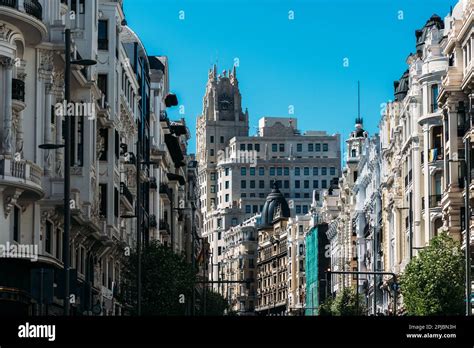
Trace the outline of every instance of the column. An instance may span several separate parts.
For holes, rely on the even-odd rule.
[[[12,87],[13,65],[14,64],[13,59],[4,57],[0,59],[0,63],[4,68],[3,91],[4,89],[4,107],[3,111],[4,115],[3,122],[3,134],[2,149],[4,155],[12,155]]]
[[[53,143],[52,135],[51,122],[51,117],[55,117],[51,115],[52,101],[52,83],[45,83],[45,94],[44,115],[45,113],[44,122],[44,143],[49,144]],[[44,170],[46,175],[51,175],[52,155],[52,151],[44,151]]]
[[[430,212],[429,205],[429,197],[431,193],[431,187],[430,183],[431,179],[429,167],[429,127],[428,123],[423,125],[424,153],[424,166],[423,170],[424,174],[424,198],[425,214],[424,221],[425,225],[424,238],[421,238],[420,242],[424,244],[430,240],[431,232]]]

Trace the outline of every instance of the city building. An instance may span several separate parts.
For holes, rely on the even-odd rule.
[[[64,194],[64,149],[56,145],[64,144],[64,117],[71,117],[71,185],[70,274],[71,314],[76,315],[127,315],[133,300],[123,291],[121,274],[126,254],[136,247],[138,235],[143,246],[153,239],[173,246],[175,251],[186,253],[191,262],[191,243],[202,244],[193,220],[197,210],[195,188],[197,164],[193,156],[187,154],[188,130],[184,121],[170,122],[166,116],[166,108],[177,105],[176,96],[169,93],[167,57],[148,56],[143,43],[126,23],[122,0],[74,0],[52,1],[23,0],[19,1],[0,1],[0,82],[6,89],[0,98],[2,143],[0,150],[0,199],[4,212],[0,218],[1,226],[9,226],[0,231],[0,244],[34,251],[25,258],[1,257],[0,262],[0,312],[33,315],[61,315],[64,307],[63,216]],[[73,31],[70,56],[73,61],[90,60],[98,63],[92,67],[72,64],[71,83],[71,105],[65,104],[65,51],[64,32],[67,27]],[[54,149],[39,149],[45,143]],[[38,262],[28,262],[33,256]],[[161,188],[169,184],[169,191]]]
[[[219,266],[223,259],[222,250],[224,246],[223,232],[241,223],[252,216],[261,212],[266,199],[275,181],[286,199],[291,202],[291,209],[294,215],[303,215],[308,213],[311,207],[313,190],[319,191],[328,187],[330,180],[340,175],[340,135],[329,135],[324,132],[316,131],[301,132],[297,127],[297,118],[264,117],[259,120],[258,135],[249,136],[249,118],[248,111],[242,112],[241,99],[235,66],[229,74],[225,71],[219,76],[215,66],[210,71],[203,103],[203,111],[197,121],[197,153],[196,158],[199,164],[200,202],[203,220],[203,234],[209,241],[212,253],[210,270],[212,279],[218,279],[220,272]]]
[[[444,162],[444,138],[442,118],[442,112],[437,103],[441,81],[448,68],[448,58],[443,54],[441,45],[445,32],[445,24],[439,16],[433,15],[420,30],[416,30],[416,54],[410,54],[407,59],[408,69],[394,85],[395,101],[387,103],[380,125],[382,206],[382,238],[384,242],[382,263],[385,271],[400,275],[410,261],[443,227],[442,216],[442,193],[445,179]],[[386,313],[392,309],[392,300],[386,292],[382,311]],[[384,289],[389,289],[393,277],[385,276]],[[404,312],[403,299],[399,296],[398,308],[400,312]]]
[[[305,238],[313,222],[312,215],[309,213],[305,215],[298,215],[293,218],[289,217],[287,228],[287,250],[288,256],[287,277],[287,289],[288,297],[287,301],[288,305],[286,315],[304,315],[306,300],[306,279],[307,257]]]
[[[474,142],[473,134],[474,114],[474,2],[467,0],[460,0],[445,20],[445,26],[448,30],[441,43],[442,52],[448,59],[447,71],[442,80],[438,101],[443,126],[441,131],[443,138],[445,179],[441,188],[442,200],[443,227],[451,235],[462,242],[462,249],[467,247],[466,229],[470,228],[470,238],[471,252],[473,252],[474,238],[472,218],[470,214],[466,218],[466,210],[465,196],[469,186],[469,199],[471,210],[473,202],[473,188],[472,181],[474,177],[473,172],[474,154],[472,146]],[[471,271],[471,284],[473,284]],[[471,254],[471,264],[473,259]]]
[[[363,145],[357,169],[358,174],[353,189],[355,196],[355,213],[354,217],[356,238],[357,270],[361,272],[377,272],[383,269],[380,261],[382,240],[381,236],[382,210],[380,188],[380,141],[378,135],[374,135],[366,140]],[[363,293],[367,300],[368,313],[375,315],[382,312],[383,302],[383,295],[380,286],[382,277],[368,274],[357,276],[359,289],[359,293]]]
[[[230,310],[240,315],[254,315],[255,308],[257,297],[256,289],[257,269],[258,227],[261,221],[260,214],[255,216],[234,227],[229,230],[224,232],[224,241],[222,273],[220,279],[230,283],[222,283],[220,287],[220,291],[229,302]]]
[[[267,198],[261,213],[261,223],[258,228],[257,271],[257,279],[258,283],[257,294],[258,301],[256,305],[255,311],[257,315],[286,315],[288,310],[288,231],[287,227],[290,216],[290,208],[283,194],[281,193],[276,184],[274,184],[274,188]]]

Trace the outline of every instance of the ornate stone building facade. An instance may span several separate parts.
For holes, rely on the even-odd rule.
[[[179,214],[191,216],[195,211],[179,204],[195,186],[185,182],[192,174],[194,159],[186,154],[186,146],[189,135],[184,121],[172,122],[161,116],[166,107],[177,103],[166,103],[169,79],[166,59],[159,63],[154,57],[148,57],[144,46],[138,37],[126,24],[122,0],[44,0],[0,1],[0,84],[4,92],[0,97],[0,117],[2,141],[0,148],[0,204],[3,212],[0,216],[0,244],[6,246],[31,247],[38,262],[32,263],[25,259],[0,258],[0,313],[54,315],[62,313],[64,285],[63,274],[63,241],[64,149],[40,150],[40,144],[63,144],[63,117],[72,117],[71,144],[71,231],[68,245],[70,250],[72,313],[76,315],[119,315],[128,313],[127,296],[121,292],[121,273],[124,257],[136,244],[138,227],[144,244],[155,238],[166,244],[166,232],[162,236],[158,217],[165,214],[160,199],[165,200],[156,177],[175,183],[175,220],[168,223],[177,228],[175,251],[190,251],[190,238],[184,235],[192,229],[193,223]],[[70,27],[73,33],[70,56],[72,60],[91,59],[97,61],[97,65],[90,67],[73,65],[71,77],[71,97],[73,114],[69,114],[69,105],[64,105],[64,29]],[[175,141],[166,141],[162,125],[166,125]],[[155,145],[161,145],[158,158]]]
[[[255,310],[258,315],[285,315],[288,310],[288,233],[287,226],[290,215],[290,209],[286,200],[281,192],[276,186],[268,196],[262,211],[261,218],[261,224],[258,229],[258,238],[257,279],[258,283],[257,294],[258,301]]]

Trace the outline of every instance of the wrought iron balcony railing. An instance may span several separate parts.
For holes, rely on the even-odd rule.
[[[0,6],[4,6],[16,9],[22,12],[24,12],[40,20],[41,22],[42,18],[42,14],[43,10],[41,5],[38,0],[24,0],[23,5],[23,9],[19,9],[19,1],[17,0],[0,0]]]
[[[435,208],[440,206],[441,205],[442,195],[430,195],[429,198],[429,204],[430,208]]]
[[[120,186],[121,190],[121,194],[126,198],[131,205],[133,205],[134,200],[133,195],[130,191],[125,183],[121,182]]]

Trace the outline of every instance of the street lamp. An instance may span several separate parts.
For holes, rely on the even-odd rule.
[[[71,155],[70,151],[71,147],[71,122],[70,117],[65,117],[65,132],[64,136],[65,142],[64,144],[43,144],[39,146],[40,149],[45,150],[53,150],[61,148],[65,148],[64,181],[64,230],[63,251],[64,273],[64,315],[68,316],[70,312],[69,291],[69,269],[70,265],[69,248],[70,218],[71,213],[70,208],[70,171]],[[71,83],[70,79],[71,75],[71,65],[76,65],[85,67],[97,64],[95,60],[83,59],[71,61],[71,30],[66,28],[65,33],[65,101],[67,105],[70,100],[70,91]]]

